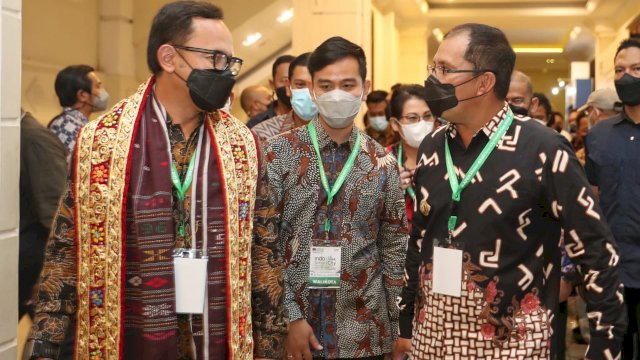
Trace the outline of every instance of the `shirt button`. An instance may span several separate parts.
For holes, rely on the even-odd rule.
[[[635,137],[633,136],[631,136],[630,139],[632,141],[634,141]]]

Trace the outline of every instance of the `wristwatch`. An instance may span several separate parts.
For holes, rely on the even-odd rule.
[[[26,342],[25,347],[23,353],[23,360],[42,359],[53,360],[58,358],[60,351],[59,345],[44,341],[31,339]]]

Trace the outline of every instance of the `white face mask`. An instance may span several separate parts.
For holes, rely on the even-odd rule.
[[[109,95],[105,88],[101,88],[98,93],[93,100],[92,109],[93,112],[103,111],[107,109],[108,104],[109,100]]]
[[[388,126],[389,123],[385,116],[371,116],[373,117],[369,117],[369,123],[372,129],[373,129],[380,132],[386,130]]]
[[[417,149],[420,145],[423,139],[433,130],[434,122],[430,122],[422,120],[416,123],[412,124],[400,124],[402,129],[401,136],[407,144],[409,146]]]
[[[348,92],[338,89],[323,94],[319,96],[315,96],[315,89],[313,93],[318,109],[319,114],[324,118],[328,126],[335,129],[341,129],[350,126],[361,108],[362,100],[362,92],[359,97],[355,96]]]

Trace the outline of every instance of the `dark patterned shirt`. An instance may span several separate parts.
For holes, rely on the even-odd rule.
[[[292,111],[282,115],[278,115],[262,122],[253,127],[252,129],[262,143],[269,139],[275,136],[291,130],[295,127],[294,118],[293,120]]]
[[[447,222],[450,215],[451,193],[445,162],[444,141],[448,137],[454,166],[460,178],[465,174],[505,116],[507,105],[477,133],[466,149],[452,124],[442,127],[430,135],[420,146],[415,178],[417,202],[427,201],[431,208],[414,212],[406,264],[406,284],[399,304],[401,337],[414,338],[414,355],[427,360],[451,356],[493,359],[513,358],[528,359],[547,358],[551,319],[557,307],[560,270],[560,229],[566,232],[566,253],[577,265],[585,287],[591,325],[591,343],[586,357],[593,359],[615,358],[620,353],[620,341],[625,329],[625,315],[622,299],[622,288],[617,274],[618,252],[612,235],[606,224],[582,169],[569,143],[560,135],[527,117],[516,116],[500,143],[462,194],[458,208],[458,221],[453,233],[453,246],[463,250],[463,288],[461,298],[437,294],[431,291],[433,240],[447,238]],[[461,342],[470,346],[456,346]]]
[[[307,127],[303,126],[269,140],[266,150],[266,172],[263,186],[269,189],[256,221],[256,232],[261,236],[279,240],[286,264],[285,285],[285,308],[289,321],[306,319],[325,350],[314,355],[332,359],[374,356],[391,352],[397,329],[398,311],[395,303],[401,289],[404,258],[408,235],[404,203],[395,157],[354,126],[349,140],[342,144],[334,143],[316,119],[312,120],[316,130],[325,173],[331,186],[345,164],[355,142],[357,134],[361,134],[361,143],[354,166],[333,201],[331,206],[327,207],[327,195],[321,184],[317,160]],[[332,246],[342,245],[341,285],[339,290],[312,290],[308,288],[310,245],[312,239],[325,239],[324,220],[331,218],[329,237]]]
[[[624,112],[610,119],[597,123],[588,133],[585,145],[586,155],[586,172],[591,183],[599,188],[600,194],[600,204],[606,218],[610,225],[617,243],[621,250],[620,277],[626,287],[640,289],[640,124],[636,124]]]

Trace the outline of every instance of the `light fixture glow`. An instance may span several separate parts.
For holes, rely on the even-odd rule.
[[[551,93],[555,96],[559,94],[560,89],[558,87],[554,87],[551,89]]]
[[[443,31],[439,28],[435,28],[431,31],[438,42],[442,42],[444,35]]]
[[[259,32],[255,32],[255,33],[248,35],[244,41],[241,43],[246,47],[250,46],[252,45],[262,38],[262,34]]]
[[[576,94],[576,88],[572,86],[566,86],[565,89],[566,94],[569,96],[575,96]]]
[[[294,13],[293,7],[289,9],[284,11],[278,16],[277,20],[279,23],[283,23],[289,20],[293,17]]]
[[[558,85],[560,85],[558,86],[562,88],[563,87],[567,84],[566,83],[564,80],[559,80]]]
[[[559,47],[514,47],[513,50],[517,53],[561,53],[563,52],[563,48]]]
[[[420,9],[421,7],[421,11],[424,15],[425,14],[427,13],[429,9],[429,5],[428,5],[427,1],[425,1],[421,4]]]

